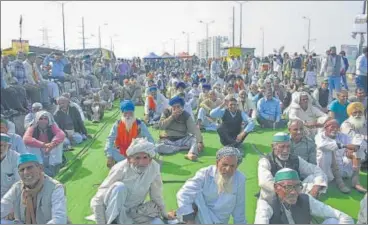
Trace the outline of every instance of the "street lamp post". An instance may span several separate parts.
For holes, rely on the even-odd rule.
[[[239,41],[240,43],[239,44],[240,49],[242,46],[242,33],[243,35],[242,30],[242,14],[243,4],[247,2],[238,1],[234,1],[237,2],[240,6],[240,32],[239,36],[240,34]]]
[[[264,56],[264,44],[265,38],[264,33],[264,29],[265,28],[261,27],[262,35],[262,59]]]
[[[64,8],[65,4],[70,3],[68,2],[63,2],[53,1],[49,1],[51,2],[61,4],[62,12],[62,23],[63,27],[62,25],[63,33],[63,49],[65,55],[66,49],[66,42],[65,27],[65,19]]]
[[[178,39],[171,38],[172,42],[173,40],[173,45],[174,49],[173,50],[173,56],[175,56],[175,52],[176,48],[175,50],[176,46],[176,40]]]
[[[190,48],[190,35],[194,33],[192,32],[185,32],[183,31],[182,33],[187,36],[187,52],[189,56],[190,54],[189,52]]]
[[[303,20],[304,19],[308,20],[308,34],[307,49],[309,53],[310,50],[310,40],[311,42],[310,35],[311,21],[311,19],[305,16],[303,16]]]
[[[209,45],[208,47],[209,39],[208,41],[209,37],[209,25],[214,23],[215,21],[213,20],[209,22],[205,22],[201,20],[202,21],[198,21],[201,23],[206,25],[206,60],[208,60],[209,53],[208,49]]]

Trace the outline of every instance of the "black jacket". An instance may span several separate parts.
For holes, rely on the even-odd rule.
[[[87,135],[87,131],[85,127],[80,114],[77,108],[73,107],[74,106],[69,106],[69,115],[71,116],[73,123],[75,132],[76,132]],[[65,123],[67,114],[59,109],[59,110],[54,113],[54,117],[55,121],[61,129],[65,132]]]

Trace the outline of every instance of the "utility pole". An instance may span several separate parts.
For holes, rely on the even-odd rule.
[[[311,23],[311,19],[305,16],[303,16],[303,20],[304,19],[308,20],[308,34],[307,45],[307,49],[309,53],[310,50],[310,39],[311,41],[310,35]]]
[[[101,41],[101,30],[99,25],[98,30],[98,34],[99,44],[99,48],[102,48]]]
[[[83,50],[85,50],[85,32],[84,21],[84,17],[82,17],[82,31],[83,45]]]
[[[238,1],[234,1],[237,2],[239,4],[240,8],[240,27],[239,42],[239,46],[241,49],[242,45],[242,33],[243,35],[242,30],[242,18],[243,4],[247,2]]]
[[[235,47],[235,7],[233,7],[233,20],[232,27],[233,25],[232,29],[233,31],[232,30],[233,34],[232,37],[233,47]]]
[[[264,29],[265,28],[261,27],[262,35],[262,58],[264,58],[264,44],[265,38],[264,33]]]
[[[64,9],[64,5],[65,3],[64,2],[60,4],[62,4],[62,14],[63,30],[63,45],[64,55],[66,51],[66,45],[65,30],[65,20]]]
[[[189,56],[190,54],[189,52],[190,48],[190,35],[194,33],[192,32],[184,32],[184,31],[181,33],[186,34],[187,38],[187,52]]]
[[[359,50],[359,52],[358,56],[362,54],[364,41],[364,33],[361,33],[360,36],[360,40],[358,52]],[[367,0],[364,0],[363,3],[363,15],[365,15],[366,14]]]
[[[201,21],[198,22],[202,23],[206,25],[206,60],[208,60],[209,52],[209,45],[208,47],[209,39],[209,25],[215,22],[214,20],[213,20],[209,22],[205,22],[201,20]]]
[[[174,49],[173,50],[173,56],[175,56],[176,44],[176,40],[178,39],[175,39],[171,38],[172,42],[173,40],[173,45]]]

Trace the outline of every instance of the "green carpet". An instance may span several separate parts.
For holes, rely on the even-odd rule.
[[[104,120],[98,124],[94,124],[86,122],[87,129],[92,136],[97,133],[97,137],[80,146],[76,147],[76,150],[68,153],[67,158],[70,160],[64,169],[57,178],[60,181],[65,184],[68,204],[68,215],[73,224],[88,223],[94,223],[83,218],[91,214],[90,205],[90,201],[99,186],[107,175],[106,158],[104,155],[104,147],[112,125],[121,115],[117,110],[117,102],[113,111],[105,113]],[[186,180],[194,175],[197,170],[215,163],[215,153],[221,146],[217,133],[204,133],[204,139],[205,149],[198,160],[198,162],[191,162],[184,159],[185,152],[181,152],[177,154],[164,157],[164,161],[162,169],[162,175],[164,183],[164,198],[168,210],[176,209],[176,193]],[[253,196],[259,191],[257,173],[257,169],[259,154],[252,150],[250,143],[255,144],[260,151],[265,152],[270,152],[270,146],[272,135],[278,131],[265,130],[257,130],[247,137],[245,147],[245,158],[239,168],[247,177],[246,190],[246,217],[249,224],[254,222],[256,203],[256,197]],[[330,185],[327,195],[322,197],[322,201],[348,214],[356,220],[358,212],[360,207],[359,203],[364,196],[354,190],[349,195],[345,195],[339,192],[334,185]],[[367,173],[361,173],[361,182],[366,188],[367,184]],[[136,114],[138,118],[143,118],[143,107],[137,107]],[[158,131],[150,129],[155,140],[158,140]],[[83,149],[83,146],[87,146],[91,144],[89,148]],[[96,132],[103,128],[99,133]]]

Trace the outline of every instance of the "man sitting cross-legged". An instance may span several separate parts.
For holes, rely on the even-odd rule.
[[[0,214],[1,218],[1,223],[26,224],[67,224],[67,218],[66,197],[63,185],[57,181],[44,174],[42,166],[36,155],[27,153],[20,155],[17,163],[18,171],[21,180],[14,184],[6,194],[1,198],[1,210]],[[9,221],[3,221],[7,219]]]
[[[325,219],[324,224],[353,224],[353,219],[344,213],[321,202],[309,195],[302,193],[303,185],[300,179],[297,171],[289,168],[284,168],[275,173],[275,179],[274,188],[276,196],[270,201],[266,201],[262,199],[258,199],[254,224],[312,224],[312,217],[316,217]]]
[[[348,193],[351,191],[345,185],[342,178],[351,178],[353,187],[358,191],[363,193],[367,191],[359,182],[359,176],[361,161],[365,156],[362,146],[362,141],[355,137],[351,138],[347,135],[340,132],[340,128],[337,120],[333,119],[328,119],[324,125],[324,129],[319,131],[315,139],[317,146],[317,164],[326,174],[330,182],[335,178],[338,188],[344,193]]]
[[[237,100],[234,98],[230,98],[228,101],[225,97],[225,101],[218,107],[212,110],[210,114],[212,118],[222,118],[222,123],[217,130],[218,134],[219,134],[222,145],[226,146],[230,145],[236,148],[240,148],[241,145],[245,139],[248,134],[252,131],[254,127],[254,123],[252,119],[248,117],[246,113],[238,109]],[[243,123],[247,124],[242,132]],[[227,107],[225,110],[225,106]]]
[[[181,150],[185,150],[190,149],[186,157],[187,159],[192,160],[196,160],[199,154],[203,148],[203,139],[199,129],[195,124],[190,114],[183,109],[185,103],[183,98],[176,96],[170,100],[169,104],[171,107],[165,110],[161,117],[160,121],[158,124],[158,128],[164,131],[160,136],[160,140],[157,146],[157,152],[164,154],[169,154],[177,152]]]
[[[158,91],[157,86],[152,86],[148,88],[149,92],[148,96],[147,94],[145,105],[144,104],[145,121],[148,125],[158,123],[156,122],[160,120],[162,114],[164,111],[168,106],[168,100],[159,92]]]
[[[11,145],[10,138],[8,135],[1,133],[0,148],[0,152],[1,170],[0,172],[1,176],[0,181],[1,179],[1,193],[0,198],[2,198],[5,194],[11,187],[13,184],[20,180],[19,174],[18,173],[17,162],[19,157],[19,153],[16,152],[10,148]]]
[[[211,131],[216,131],[217,127],[217,123],[216,123],[215,119],[211,118],[210,115],[211,110],[218,107],[221,103],[221,100],[217,98],[216,92],[212,89],[209,93],[209,97],[204,100],[201,104],[198,113],[198,118],[197,123],[199,128],[204,130]]]
[[[124,160],[127,156],[126,152],[131,143],[133,139],[140,137],[145,137],[149,142],[154,143],[154,141],[145,124],[141,121],[136,118],[134,113],[135,109],[134,103],[130,100],[125,100],[120,103],[120,107],[122,114],[121,119],[116,122],[111,129],[110,133],[107,140],[105,148],[105,153],[107,157],[107,167],[110,168],[117,162]]]
[[[275,196],[274,179],[276,173],[283,168],[288,168],[296,170],[303,180],[303,193],[308,193],[314,197],[318,197],[319,194],[326,192],[328,181],[326,176],[322,170],[317,166],[307,162],[302,158],[292,154],[290,154],[290,139],[289,134],[280,132],[273,135],[272,152],[267,155],[267,156],[260,159],[258,163],[258,180],[261,190],[260,195],[261,199],[269,201]]]
[[[49,176],[53,177],[57,174],[60,169],[62,163],[63,149],[63,143],[65,139],[65,134],[58,126],[55,122],[52,115],[46,111],[37,112],[34,120],[31,125],[27,129],[23,137],[23,140],[27,148],[27,152],[31,153],[36,155],[39,161],[43,164],[45,173]]]
[[[365,152],[365,157],[362,157],[362,163],[367,160],[367,120],[365,116],[364,115],[364,106],[362,103],[358,102],[353,102],[348,105],[347,112],[349,116],[349,118],[343,122],[340,128],[341,132],[342,133],[348,135],[351,139],[355,139],[361,147],[363,149],[361,150]]]
[[[313,140],[308,137],[305,132],[304,122],[297,119],[294,120],[290,120],[288,123],[288,129],[290,134],[291,142],[291,154],[293,154],[300,157],[309,163],[316,165],[316,145]]]
[[[91,206],[93,213],[94,220],[99,224],[125,224],[162,223],[161,218],[174,219],[167,214],[162,194],[163,183],[160,173],[160,165],[151,159],[155,156],[155,145],[142,138],[138,138],[133,141],[127,150],[127,158],[113,166],[109,174],[99,188],[96,194],[91,201]],[[144,202],[148,193],[150,196],[150,201]]]
[[[209,166],[198,171],[193,178],[189,179],[177,193],[177,197],[178,209],[175,213],[180,217],[182,217],[184,222],[188,224],[192,223],[209,224],[227,224],[231,215],[234,220],[234,224],[246,224],[245,211],[245,187],[246,177],[237,168],[242,161],[242,157],[238,149],[231,147],[224,147],[216,153],[216,165]]]

